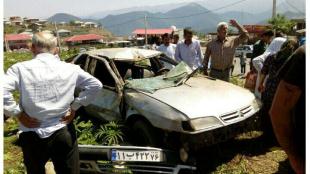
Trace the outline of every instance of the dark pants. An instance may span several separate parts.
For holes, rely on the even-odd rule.
[[[47,161],[51,158],[52,162],[53,162],[56,173],[61,174],[79,174],[79,156],[77,143],[75,129],[72,123],[57,131],[49,137],[43,139],[38,136],[35,132],[25,132],[21,133],[19,140],[22,148],[24,159],[24,163],[27,169],[27,173],[32,174],[45,174],[45,165]]]
[[[245,73],[246,69],[246,64],[241,64],[241,73]]]
[[[211,68],[210,75],[211,77],[225,81],[229,82],[230,74],[230,68],[228,68],[224,70],[219,70]]]

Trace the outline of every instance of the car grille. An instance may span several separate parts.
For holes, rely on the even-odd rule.
[[[228,123],[233,122],[238,119],[242,117],[247,117],[248,115],[251,111],[253,109],[251,105],[246,107],[245,107],[237,111],[232,112],[227,114],[225,114],[219,117],[225,122]]]
[[[196,173],[196,167],[189,166],[183,165],[169,165],[160,163],[156,164],[154,163],[148,164],[144,163],[144,164],[140,163],[130,164],[129,163],[121,165],[116,166],[115,164],[107,163],[105,164],[99,163],[95,161],[87,161],[81,160],[80,163],[80,172],[81,174],[86,173],[112,174],[118,173],[121,174],[125,173],[142,174],[155,174],[159,173],[164,174],[192,174]]]

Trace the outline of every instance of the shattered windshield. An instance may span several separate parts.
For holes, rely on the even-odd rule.
[[[183,81],[187,76],[187,75],[191,74],[192,70],[191,69],[186,63],[182,62],[177,65],[177,66],[170,70],[167,74],[150,78],[138,79],[127,80],[124,88],[128,88],[140,90],[146,92],[153,93],[157,90],[176,86],[180,84],[179,82]]]

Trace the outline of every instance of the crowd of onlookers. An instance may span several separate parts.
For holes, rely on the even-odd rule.
[[[4,110],[6,115],[18,118],[23,133],[20,136],[25,163],[28,173],[44,173],[44,164],[50,157],[55,163],[55,168],[58,173],[78,173],[78,156],[76,136],[72,127],[72,120],[77,109],[90,103],[102,85],[98,80],[74,65],[62,62],[57,55],[57,39],[49,33],[38,33],[33,36],[31,50],[35,58],[30,61],[17,63],[7,70],[4,85]],[[262,33],[260,40],[255,43],[250,66],[250,74],[255,74],[253,90],[256,96],[261,99],[263,105],[260,113],[261,127],[264,133],[264,139],[266,143],[277,143],[286,151],[292,167],[296,173],[305,173],[305,45],[295,40],[289,39],[282,33],[269,30]],[[193,39],[193,32],[189,29],[184,29],[184,41],[176,37],[165,33],[162,37],[161,44],[154,45],[154,49],[164,52],[167,56],[178,62],[184,61],[191,69],[201,69],[204,74],[214,78],[228,82],[230,78],[230,71],[234,61],[235,49],[249,38],[248,32],[236,20],[230,20],[230,25],[238,29],[240,35],[232,37],[227,36],[229,24],[225,22],[220,22],[217,27],[217,38],[207,43],[204,57],[198,40]],[[21,93],[20,102],[16,102],[11,92],[19,89]],[[74,98],[74,89],[78,86],[84,89],[78,97]],[[53,98],[60,98],[58,103],[54,103]],[[61,86],[60,90],[56,90],[53,85]],[[39,128],[40,123],[46,125],[44,128]],[[241,65],[246,64],[243,59]],[[245,72],[245,67],[240,68]],[[172,65],[166,68],[172,69]]]
[[[305,163],[305,54],[304,37],[299,40],[289,39],[280,31],[267,30],[261,34],[260,38],[253,46],[253,53],[251,57],[249,74],[254,75],[252,80],[255,86],[251,87],[257,98],[261,99],[262,103],[262,108],[260,114],[260,125],[264,133],[263,135],[265,143],[279,144],[287,153],[292,166],[296,173],[305,173]],[[167,34],[162,35],[162,44],[155,48],[163,52],[169,57],[179,62],[184,61],[190,68],[195,69],[199,68],[203,70],[204,74],[220,80],[229,81],[230,79],[231,69],[234,65],[235,49],[249,38],[248,32],[234,20],[230,20],[230,25],[239,30],[239,35],[235,37],[228,37],[228,24],[224,22],[219,23],[217,27],[217,38],[207,43],[205,55],[202,55],[200,44],[198,40],[193,39],[193,32],[189,29],[184,29],[184,40],[172,43],[172,37]],[[240,58],[241,72],[245,74],[246,55],[241,54]]]

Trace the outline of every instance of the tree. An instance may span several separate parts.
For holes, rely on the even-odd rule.
[[[296,24],[296,23],[288,19],[283,15],[279,14],[277,14],[276,17],[272,18],[268,20],[268,23],[272,25],[272,29],[276,30],[277,31],[281,31],[287,34],[288,33],[292,32],[293,28]]]

